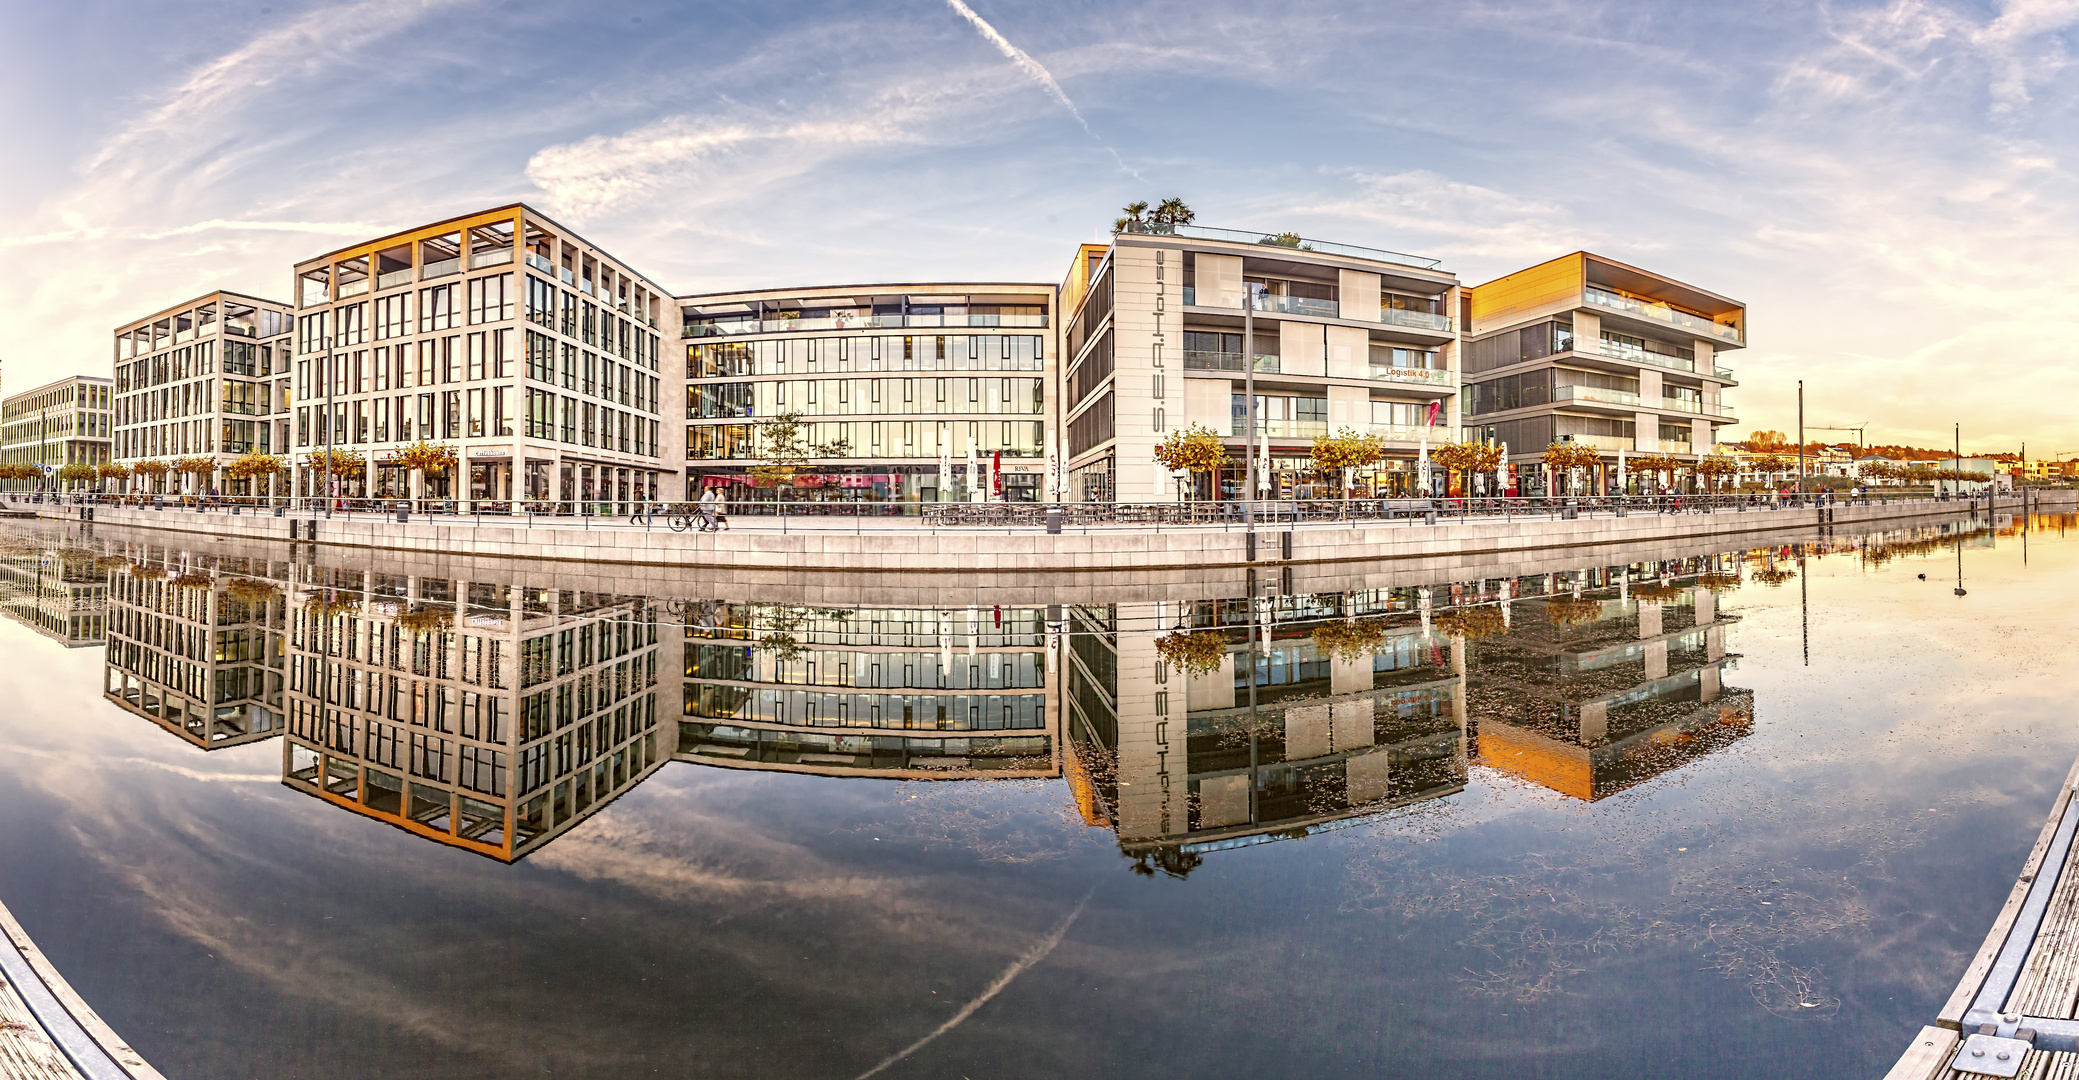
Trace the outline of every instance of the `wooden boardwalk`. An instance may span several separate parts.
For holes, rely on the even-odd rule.
[[[1934,1023],[1921,1030],[1885,1080],[1980,1080],[1985,1077],[2079,1080],[2079,873],[2072,870],[2079,845],[2079,807],[2073,799],[2079,780],[2077,761],[2055,797],[2048,818],[1992,928]]]
[[[165,1080],[121,1040],[72,989],[34,945],[4,906],[0,906],[0,1080]]]

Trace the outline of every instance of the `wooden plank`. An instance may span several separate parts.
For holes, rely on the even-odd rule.
[[[2043,923],[2025,961],[2014,990],[2002,1008],[2034,1016],[2066,1018],[2070,1016],[2075,981],[2079,981],[2079,872],[2062,875],[2046,911]]]
[[[162,1074],[148,1064],[118,1036],[69,985],[38,949],[4,905],[0,903],[0,932],[7,940],[0,948],[12,945],[84,1033],[134,1080],[165,1080]]]
[[[1947,1066],[1961,1040],[1956,1031],[1934,1026],[1926,1026],[1916,1035],[1906,1052],[1886,1075],[1884,1080],[1930,1080],[1937,1075],[1949,1073]]]
[[[1937,1023],[1946,1028],[1957,1028],[2006,940],[2034,878],[2043,871],[2042,862],[2066,807],[2073,797],[2075,782],[2079,782],[2079,758],[2074,763],[2059,791],[2037,841],[2030,851],[2007,901],[2002,907],[1978,953],[1973,958],[1956,988],[1937,1016]]]
[[[0,1076],[15,1080],[84,1080],[43,1030],[24,1002],[4,980],[0,980]]]

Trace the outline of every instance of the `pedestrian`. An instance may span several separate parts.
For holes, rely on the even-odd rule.
[[[702,520],[703,531],[710,531],[716,527],[718,516],[716,491],[712,486],[704,489],[698,500],[697,506]]]
[[[727,510],[726,497],[716,494],[714,506],[716,518],[719,528],[724,531],[729,529]],[[711,494],[716,489],[710,489]]]

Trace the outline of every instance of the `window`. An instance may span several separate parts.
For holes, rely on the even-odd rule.
[[[449,284],[421,290],[419,328],[421,333],[455,328],[459,321],[459,284]]]
[[[512,273],[473,278],[468,283],[469,323],[473,325],[508,320],[513,317]]]

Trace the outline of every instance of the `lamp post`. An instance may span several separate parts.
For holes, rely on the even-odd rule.
[[[1245,450],[1246,460],[1244,506],[1245,521],[1251,534],[1251,548],[1253,551],[1254,506],[1259,480],[1257,472],[1256,444],[1257,438],[1257,403],[1254,391],[1253,314],[1255,300],[1260,284],[1244,281],[1243,285],[1244,295],[1244,327],[1242,352],[1245,374]]]
[[[1798,379],[1798,470],[1796,488],[1799,504],[1802,505],[1803,485],[1806,470],[1805,457],[1804,411],[1803,381]]]

